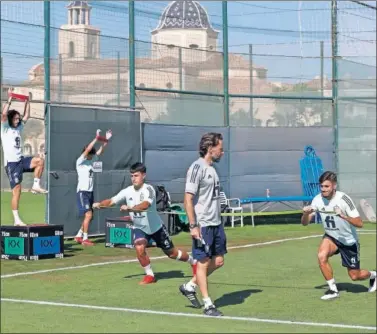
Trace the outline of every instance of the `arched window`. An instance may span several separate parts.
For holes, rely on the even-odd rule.
[[[32,148],[30,144],[25,144],[23,149],[24,153],[23,151],[24,154],[29,156],[32,155]]]
[[[169,81],[166,85],[166,86],[168,89],[172,89],[173,88],[173,84],[170,82]]]
[[[71,42],[69,42],[69,57],[72,58],[75,56],[74,44],[71,40]]]

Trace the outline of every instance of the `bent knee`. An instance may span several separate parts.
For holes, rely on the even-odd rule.
[[[90,219],[94,218],[93,217],[93,213],[91,209],[90,211],[85,212],[85,218]]]
[[[326,252],[321,252],[319,253],[318,254],[318,261],[320,264],[327,263],[328,261],[329,256],[328,255]]]
[[[224,264],[224,259],[222,258],[217,258],[215,262],[216,269],[217,268],[219,268],[223,266]]]

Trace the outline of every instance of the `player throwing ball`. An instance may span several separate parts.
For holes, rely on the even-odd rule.
[[[336,190],[337,184],[337,177],[335,173],[330,171],[326,171],[320,176],[319,181],[321,189],[321,193],[316,196],[310,206],[303,207],[303,214],[301,221],[303,225],[308,225],[311,220],[318,211],[322,221],[325,232],[318,251],[318,260],[320,269],[329,286],[329,290],[320,298],[323,300],[329,300],[339,297],[339,293],[335,281],[332,268],[329,262],[329,258],[340,253],[342,260],[342,265],[347,268],[349,277],[354,281],[369,279],[369,292],[376,292],[376,271],[371,271],[360,269],[360,248],[356,228],[363,228],[363,223],[358,211],[350,197],[344,193]]]
[[[39,157],[24,157],[22,154],[23,147],[21,138],[25,123],[26,123],[30,116],[30,96],[25,101],[23,117],[16,109],[10,109],[12,101],[12,90],[9,88],[9,98],[2,111],[1,120],[1,138],[4,156],[4,162],[5,170],[9,180],[12,191],[12,195],[11,206],[14,218],[14,225],[19,226],[25,226],[20,217],[18,211],[19,203],[21,195],[21,184],[23,180],[23,173],[34,172],[34,182],[31,190],[33,193],[44,194],[48,192],[40,186],[40,181],[44,168],[44,160]]]
[[[89,225],[93,218],[93,211],[92,207],[94,202],[93,187],[93,162],[97,161],[99,156],[103,153],[105,147],[112,136],[111,130],[107,131],[102,145],[97,151],[94,147],[97,141],[101,138],[100,135],[101,130],[97,130],[96,137],[83,149],[82,153],[76,162],[76,168],[78,177],[77,194],[77,202],[79,215],[84,217],[81,227],[76,236],[75,241],[85,246],[91,246],[95,245],[88,239],[88,233]]]
[[[158,214],[156,207],[156,195],[153,187],[145,183],[146,173],[146,166],[139,162],[132,165],[130,169],[132,185],[122,190],[113,197],[93,204],[93,208],[99,209],[105,207],[110,207],[125,201],[126,205],[121,205],[120,210],[129,212],[135,228],[134,233],[135,237],[134,242],[137,257],[146,274],[143,279],[139,284],[146,284],[155,283],[156,281],[146,249],[148,243],[152,238],[156,244],[169,258],[184,262],[188,262],[192,267],[194,275],[196,267],[194,260],[187,252],[177,249],[174,245],[163,222]]]

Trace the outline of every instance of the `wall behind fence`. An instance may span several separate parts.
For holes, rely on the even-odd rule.
[[[266,188],[270,189],[271,196],[297,196],[302,195],[300,176],[299,160],[304,156],[303,150],[306,145],[313,145],[323,162],[324,168],[329,169],[334,169],[333,138],[333,132],[331,127],[305,128],[287,128],[209,127],[195,127],[147,124],[143,124],[143,140],[144,156],[148,169],[148,181],[157,184],[164,184],[171,195],[173,201],[181,202],[183,200],[185,177],[190,164],[199,157],[198,148],[201,135],[207,132],[221,132],[224,137],[224,156],[220,163],[215,165],[221,180],[222,186],[228,197],[260,197],[266,195]]]

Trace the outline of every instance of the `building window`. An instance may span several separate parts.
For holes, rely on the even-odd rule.
[[[93,58],[95,58],[96,54],[95,49],[95,43],[93,42],[91,42],[90,47],[90,54],[91,52],[90,56]]]
[[[143,83],[140,83],[139,86],[140,88],[144,88],[147,86]]]
[[[190,43],[189,48],[195,49],[198,49],[200,47],[196,44],[191,44]]]
[[[169,81],[166,85],[166,86],[168,89],[172,89],[173,88],[173,84],[170,82]]]
[[[71,42],[69,42],[69,57],[72,58],[75,56],[74,44],[71,40]]]
[[[40,145],[39,149],[39,153],[42,155],[44,155],[45,151],[45,144],[44,143]]]
[[[24,150],[24,154],[30,156],[32,153],[32,148],[30,144],[25,144],[24,147],[23,152]]]

